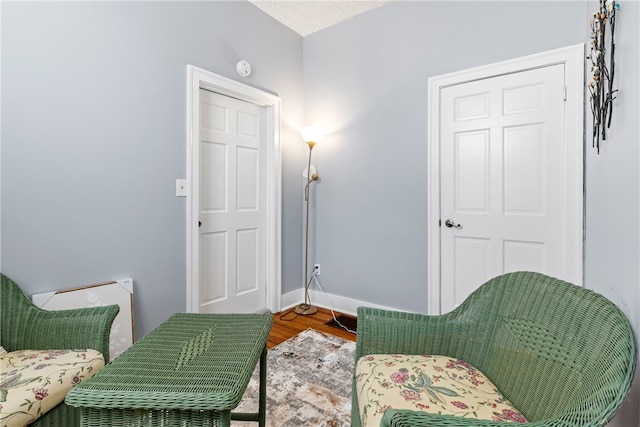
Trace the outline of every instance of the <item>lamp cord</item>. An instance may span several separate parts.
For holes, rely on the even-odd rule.
[[[346,331],[350,333],[357,334],[357,331],[352,330],[347,327],[340,322],[337,318],[333,309],[334,308],[328,308],[331,312],[334,322]],[[314,271],[306,285],[307,290],[310,285],[312,278],[320,290],[327,295],[328,295],[321,285],[316,273]],[[295,307],[290,309],[278,317],[282,321],[292,321],[301,315],[297,313],[293,318],[285,319],[285,317],[294,311]],[[327,296],[330,303],[330,307],[334,307],[333,301]],[[309,305],[311,302],[309,296]]]
[[[318,278],[317,279],[317,274],[314,272],[312,277],[314,280],[319,289],[326,295],[329,300],[330,304],[330,307],[333,307],[335,305],[331,299],[321,285]],[[337,319],[334,311],[333,308],[329,308],[332,314],[333,319],[341,328],[350,333],[357,334],[357,332],[350,329],[346,326],[344,325]]]

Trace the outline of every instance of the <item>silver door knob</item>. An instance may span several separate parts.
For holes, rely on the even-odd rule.
[[[447,219],[445,222],[445,226],[449,228],[460,228],[462,227],[461,224],[457,224],[451,219]]]

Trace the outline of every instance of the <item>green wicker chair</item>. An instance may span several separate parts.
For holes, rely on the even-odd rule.
[[[108,363],[109,357],[109,336],[112,323],[119,310],[117,305],[69,310],[53,311],[42,310],[33,304],[10,278],[1,273],[0,278],[0,344],[9,352],[19,350],[75,349],[88,348],[100,351]],[[60,426],[68,427],[80,425],[80,411],[67,405],[63,402],[41,417],[31,426]]]
[[[429,316],[359,307],[355,360],[369,354],[440,354],[465,360],[483,371],[528,420],[523,426],[584,427],[605,425],[614,415],[628,393],[637,363],[637,348],[632,329],[627,318],[613,303],[597,293],[539,273],[517,272],[500,276],[485,283],[452,312],[439,316]],[[504,422],[472,419],[413,411],[389,409],[385,412],[381,426],[459,426],[505,426]],[[356,389],[353,381],[352,426],[361,426]]]

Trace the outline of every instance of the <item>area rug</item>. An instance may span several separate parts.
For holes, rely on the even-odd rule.
[[[329,334],[325,334],[312,329],[308,329],[267,351],[267,427],[317,426],[322,427],[350,427],[351,395],[351,380],[353,375],[355,343]],[[256,369],[240,404],[233,412],[257,412],[258,404],[258,373]],[[232,421],[231,426],[256,426],[250,422]]]

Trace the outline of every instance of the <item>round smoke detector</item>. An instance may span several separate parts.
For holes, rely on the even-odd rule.
[[[251,65],[246,61],[242,60],[237,63],[236,68],[236,69],[240,76],[245,77],[249,76],[251,73]]]

